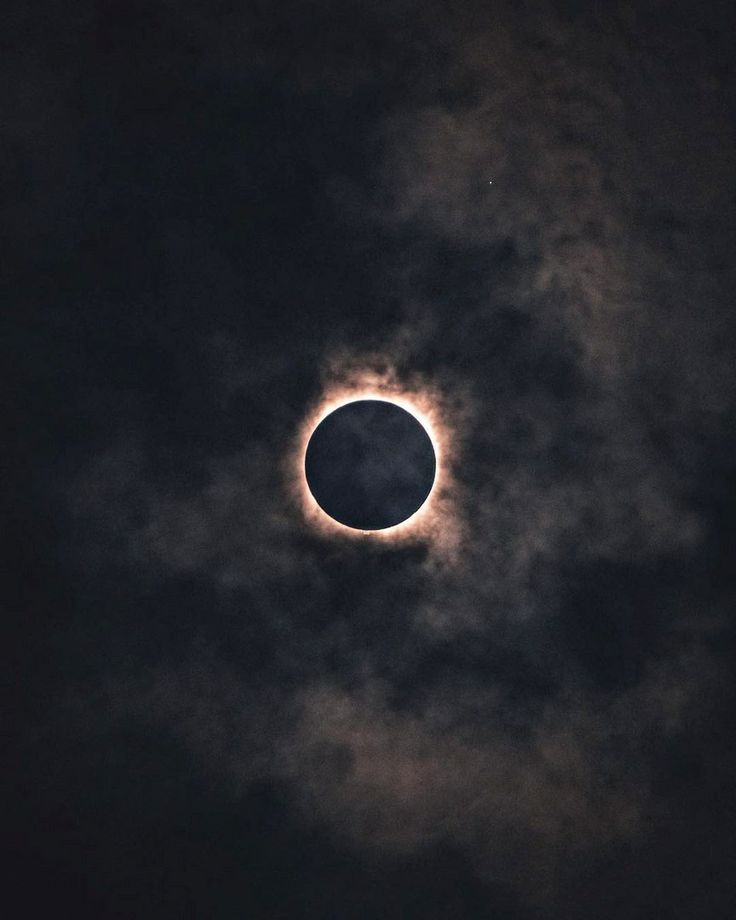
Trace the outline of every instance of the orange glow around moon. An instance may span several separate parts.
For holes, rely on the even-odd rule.
[[[324,536],[393,542],[409,540],[432,540],[442,534],[441,542],[447,543],[454,531],[451,511],[453,502],[452,476],[453,446],[449,428],[444,419],[443,404],[439,393],[420,381],[408,386],[399,384],[392,370],[354,369],[336,373],[334,382],[327,384],[319,400],[306,415],[298,431],[289,464],[289,479],[301,512],[307,523]],[[305,473],[305,453],[313,431],[324,418],[340,407],[357,400],[379,400],[391,402],[413,415],[427,431],[435,451],[436,467],[434,484],[425,502],[409,518],[389,528],[365,531],[349,527],[331,518],[316,502],[307,484]]]

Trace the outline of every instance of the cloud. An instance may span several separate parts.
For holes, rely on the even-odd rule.
[[[709,544],[708,510],[694,498],[733,399],[733,368],[719,342],[727,333],[728,270],[713,270],[723,246],[720,224],[707,214],[734,169],[724,155],[689,129],[729,133],[706,88],[690,89],[640,52],[624,15],[604,57],[589,54],[594,30],[548,17],[530,33],[517,15],[490,21],[454,18],[442,65],[457,97],[411,96],[373,125],[372,142],[381,150],[369,179],[330,176],[329,192],[346,214],[399,242],[399,254],[377,270],[384,288],[400,303],[398,322],[361,340],[325,344],[285,338],[274,359],[223,332],[212,344],[214,411],[232,412],[243,393],[267,406],[264,424],[232,447],[212,446],[194,474],[166,483],[154,475],[145,437],[124,439],[91,461],[67,492],[77,523],[79,558],[120,562],[155,584],[194,576],[216,586],[219,600],[238,606],[243,637],[256,622],[274,657],[254,682],[214,644],[191,648],[189,659],[111,675],[98,697],[183,739],[205,771],[236,795],[256,774],[284,781],[303,815],[356,847],[402,854],[447,840],[468,853],[481,877],[504,880],[548,905],[557,886],[597,852],[646,835],[661,806],[653,782],[657,752],[707,714],[726,680],[697,622],[712,617],[712,599],[696,584],[675,600],[677,586],[659,585],[636,614],[657,633],[634,677],[603,690],[556,629],[582,582],[608,564],[631,582],[666,563],[684,569]],[[416,539],[395,544],[344,540],[314,527],[300,505],[293,464],[303,428],[325,399],[369,385],[428,399],[446,441],[447,476],[438,508]],[[340,55],[323,68],[304,51],[298,91],[312,92],[339,79]],[[342,93],[375,77],[361,58],[339,86]],[[584,614],[598,624],[611,614],[604,599]],[[223,72],[239,70],[232,47]],[[306,365],[318,371],[301,387]],[[673,187],[673,163],[685,171]],[[274,65],[267,49],[258,66]]]
[[[481,878],[515,888],[538,909],[554,913],[559,886],[609,846],[644,838],[656,827],[660,806],[654,788],[654,761],[671,738],[681,737],[690,721],[702,719],[719,695],[723,676],[704,647],[683,644],[665,661],[652,662],[641,681],[614,699],[571,684],[535,711],[526,711],[506,696],[501,683],[461,687],[446,683],[411,710],[391,704],[391,684],[368,675],[351,691],[317,678],[294,693],[245,685],[242,676],[205,647],[192,659],[154,670],[144,677],[109,678],[94,699],[74,699],[70,709],[89,732],[91,711],[96,726],[144,725],[181,743],[210,785],[237,798],[256,780],[271,779],[283,783],[306,824],[326,828],[347,846],[385,855],[408,855],[448,843],[468,854]]]

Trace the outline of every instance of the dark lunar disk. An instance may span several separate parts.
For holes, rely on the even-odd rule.
[[[313,432],[306,451],[305,474],[309,488],[318,504],[330,517],[350,527],[363,530],[377,530],[387,528],[406,520],[423,504],[430,492],[435,478],[436,460],[432,442],[426,430],[414,416],[396,404],[380,400],[358,400],[342,406],[323,419]]]

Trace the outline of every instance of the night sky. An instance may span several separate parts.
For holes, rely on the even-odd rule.
[[[736,915],[736,686],[734,680],[736,573],[736,139],[735,14],[732,2],[449,2],[406,0],[226,3],[219,0],[5,0],[0,15],[0,176],[2,180],[2,608],[1,915],[14,918],[269,920],[727,920]],[[420,525],[387,539],[328,527],[305,508],[300,451],[310,422],[331,401],[366,387],[420,404],[435,419],[442,473]]]

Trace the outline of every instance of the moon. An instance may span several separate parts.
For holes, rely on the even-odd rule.
[[[304,471],[309,490],[322,511],[334,520],[348,527],[363,531],[382,530],[406,521],[420,509],[431,493],[435,480],[437,461],[431,437],[418,419],[404,408],[387,400],[373,399],[358,399],[341,406],[322,419],[311,434],[305,454]]]

